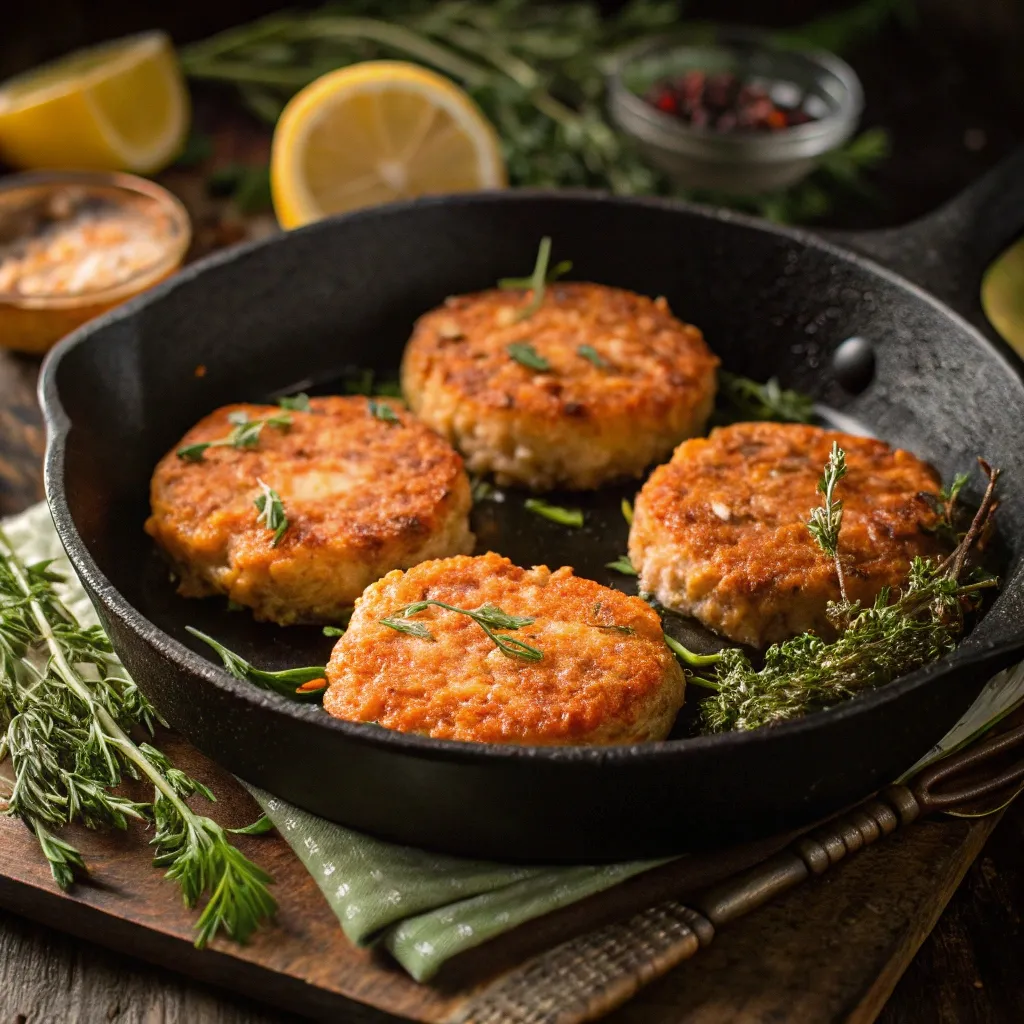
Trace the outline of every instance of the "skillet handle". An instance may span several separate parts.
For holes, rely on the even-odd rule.
[[[919,285],[943,301],[991,338],[1001,341],[981,309],[981,279],[988,265],[1024,230],[1024,147],[1020,147],[966,190],[932,213],[901,227],[867,232],[828,232],[827,237],[873,259]]]

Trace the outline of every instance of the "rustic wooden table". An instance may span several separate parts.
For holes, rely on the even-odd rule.
[[[1024,948],[1021,923],[1024,900],[1024,803],[1018,803],[1003,819],[877,1018],[885,1024],[998,1022],[1024,1020],[1024,988],[1019,969]],[[180,1024],[282,1024],[298,1019],[51,930],[5,912],[0,912],[0,1024],[91,1024],[104,1021]],[[737,1004],[716,1008],[714,986],[726,967],[739,986],[752,973],[751,991],[758,991],[758,977],[769,971],[775,982],[741,1010],[747,1022],[792,1019],[793,999],[805,983],[806,971],[829,972],[828,948],[842,942],[848,914],[823,891],[796,912],[820,916],[818,932],[831,933],[816,962],[813,949],[797,964],[771,962],[771,952],[737,934],[696,960],[683,965],[613,1016],[622,1023],[685,1021],[719,1024],[736,1020]],[[39,362],[0,353],[0,516],[12,513],[41,497],[40,463],[43,435],[34,390]],[[865,894],[877,892],[871,872],[887,869],[882,850],[847,866],[844,893],[849,894],[852,874],[860,874]],[[965,823],[925,826],[933,831],[919,839],[941,850],[963,848]],[[852,1019],[870,1021],[893,979],[878,979],[878,996],[863,992]],[[891,913],[903,887],[934,885],[933,880],[909,877],[887,886]],[[784,901],[763,911],[777,916],[778,933],[784,933],[793,914]],[[940,883],[933,892],[937,908],[948,894]],[[863,921],[857,923],[858,943],[864,944]],[[816,988],[829,988],[829,980],[818,977]]]

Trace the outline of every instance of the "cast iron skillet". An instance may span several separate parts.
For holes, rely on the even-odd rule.
[[[992,672],[1007,665],[1024,647],[1024,384],[1010,355],[940,301],[880,265],[815,236],[723,212],[678,203],[587,194],[505,192],[419,201],[356,213],[209,258],[67,338],[46,361],[40,389],[49,429],[45,487],[59,533],[127,668],[170,723],[236,774],[312,812],[392,840],[474,856],[541,862],[655,856],[794,827],[848,804],[897,776],[951,726]],[[266,667],[324,662],[331,644],[314,629],[260,627],[219,603],[179,600],[142,531],[149,477],[156,460],[201,416],[220,404],[330,383],[348,365],[393,372],[414,318],[450,294],[488,287],[501,276],[527,273],[544,234],[554,236],[556,257],[575,260],[574,277],[667,296],[675,312],[700,326],[727,368],[761,379],[776,375],[869,430],[932,461],[947,479],[982,455],[1004,469],[999,525],[1005,544],[1002,594],[962,646],[943,662],[826,712],[772,729],[619,748],[521,748],[445,742],[332,720],[316,707],[295,705],[228,677],[183,627],[195,624]],[[960,304],[965,316],[981,323],[976,297],[980,269],[1024,222],[1024,154],[1019,154],[954,204],[905,230],[860,237],[859,245]],[[592,528],[579,534],[486,505],[476,523],[483,548],[494,546],[521,562],[569,563],[607,583],[623,582],[600,566],[624,550],[625,532],[614,494],[590,502]],[[837,376],[832,353],[852,335],[868,340],[874,352],[874,371]]]

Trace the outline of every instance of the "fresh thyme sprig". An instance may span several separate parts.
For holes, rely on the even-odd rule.
[[[720,404],[724,402],[727,415],[718,419],[749,421],[767,421],[809,423],[814,420],[814,403],[812,398],[794,390],[783,389],[776,378],[771,378],[764,384],[721,369],[718,374]]]
[[[45,563],[26,565],[0,530],[0,759],[9,758],[15,779],[3,813],[20,818],[36,836],[57,884],[66,889],[86,867],[78,850],[50,831],[76,820],[91,828],[126,828],[130,819],[155,821],[155,864],[168,869],[165,876],[179,883],[186,906],[192,907],[207,893],[210,897],[197,922],[196,945],[202,947],[219,930],[242,942],[276,911],[275,903],[267,888],[270,878],[232,846],[221,826],[192,810],[185,801],[192,794],[214,799],[210,789],[172,766],[165,756],[148,743],[137,744],[128,733],[134,727],[153,733],[157,713],[125,673],[100,627],[83,627],[60,600],[53,585],[61,580]],[[153,802],[138,802],[112,792],[126,776],[153,784]]]
[[[256,521],[263,524],[268,531],[273,531],[272,547],[277,547],[289,526],[289,521],[286,515],[283,502],[279,494],[262,480],[258,478],[257,482],[262,491],[253,502],[258,512]]]
[[[522,658],[531,661],[540,661],[544,655],[541,650],[515,638],[496,633],[494,629],[518,630],[535,622],[535,618],[510,615],[494,605],[484,605],[474,609],[465,609],[435,600],[424,600],[407,606],[380,620],[381,623],[397,631],[430,641],[437,639],[424,624],[406,621],[431,606],[442,608],[468,617],[478,624],[492,641],[506,656]]]
[[[516,311],[515,321],[521,321],[529,318],[541,308],[544,298],[546,284],[551,283],[572,269],[572,261],[561,261],[548,272],[552,242],[550,237],[546,236],[541,239],[532,275],[528,278],[507,278],[499,280],[498,287],[504,290],[529,290],[531,294],[530,300]]]
[[[235,678],[252,683],[262,689],[271,690],[291,700],[306,701],[319,701],[321,690],[326,687],[325,666],[310,666],[274,671],[258,669],[239,655],[208,635],[188,625],[187,631],[211,647],[220,657],[226,671]],[[302,689],[304,685],[319,681],[323,682],[324,686],[306,690]],[[327,634],[325,626],[325,635],[343,635],[343,630]]]
[[[539,498],[529,498],[524,501],[524,507],[529,511],[558,524],[575,528],[581,528],[584,523],[584,512],[578,508],[569,508],[553,505]]]
[[[809,632],[769,648],[765,653],[763,669],[755,670],[745,652],[739,648],[727,649],[717,656],[713,679],[692,680],[717,691],[701,704],[703,728],[707,732],[759,728],[835,705],[864,690],[873,688],[932,662],[954,649],[964,627],[964,606],[973,606],[982,590],[997,584],[993,577],[961,580],[967,558],[984,534],[995,507],[995,486],[1000,473],[979,460],[988,482],[982,501],[965,536],[949,556],[938,562],[915,557],[906,585],[896,600],[884,589],[869,608],[846,605],[836,620],[843,623],[838,638],[830,643]]]
[[[240,410],[228,414],[228,420],[234,427],[226,437],[210,442],[202,442],[184,446],[176,451],[177,456],[185,461],[194,462],[202,462],[206,451],[211,448],[228,447],[239,449],[251,449],[258,445],[260,436],[264,427],[269,426],[282,430],[290,429],[293,419],[285,412],[271,415],[260,419],[250,420],[245,412]]]
[[[847,472],[844,450],[839,447],[837,442],[833,441],[828,461],[818,484],[818,492],[823,495],[823,505],[812,509],[808,523],[808,530],[824,553],[833,559],[843,604],[849,607],[844,571],[838,551],[839,537],[843,515],[843,501],[834,497],[835,487]]]

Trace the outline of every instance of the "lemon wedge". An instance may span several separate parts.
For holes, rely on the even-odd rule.
[[[368,61],[328,73],[306,87],[288,103],[275,129],[271,161],[271,187],[276,216],[283,227],[292,228],[328,215],[403,198],[502,187],[507,183],[497,133],[468,95],[445,77],[414,64],[392,61]]]
[[[79,51],[0,84],[0,157],[18,168],[71,168],[152,173],[167,165],[180,151],[188,129],[189,103],[184,81],[170,38],[162,32],[150,32]]]

